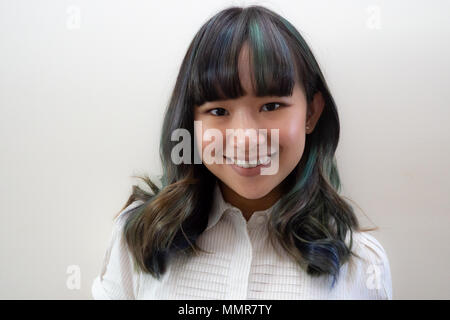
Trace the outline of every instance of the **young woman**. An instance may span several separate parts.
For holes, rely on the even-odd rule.
[[[385,250],[374,237],[361,228],[351,206],[339,195],[340,183],[335,157],[340,131],[337,109],[318,64],[305,41],[292,24],[272,11],[260,6],[232,7],[219,12],[205,23],[194,37],[183,60],[172,96],[165,115],[160,144],[163,173],[160,188],[147,177],[141,178],[150,186],[152,193],[134,185],[132,194],[116,218],[111,244],[106,253],[101,274],[93,281],[92,292],[95,299],[392,299],[391,273]],[[192,138],[188,145],[194,152],[183,149],[183,162],[174,161],[174,151],[179,142],[172,134],[181,128]],[[207,154],[213,141],[222,148],[211,153],[213,158],[226,161],[195,161],[195,157]],[[250,138],[228,134],[238,129],[267,129]],[[249,150],[257,144],[257,159]],[[269,174],[263,174],[263,169],[276,168]],[[220,134],[211,139],[208,130]]]

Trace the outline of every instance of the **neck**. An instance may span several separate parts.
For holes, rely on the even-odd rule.
[[[282,194],[281,191],[281,184],[275,188],[265,196],[259,199],[248,199],[241,196],[222,182],[218,181],[220,186],[224,200],[234,206],[240,209],[245,219],[248,221],[253,213],[256,211],[260,211],[268,209],[274,205],[280,198]]]

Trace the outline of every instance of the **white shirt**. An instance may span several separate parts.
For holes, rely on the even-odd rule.
[[[168,266],[165,273],[159,281],[147,273],[133,271],[132,254],[127,250],[122,233],[124,221],[123,214],[143,201],[135,201],[122,211],[116,219],[110,245],[105,255],[100,275],[93,280],[92,293],[94,299],[273,299],[297,300],[304,299],[392,299],[392,286],[389,262],[385,251],[379,242],[371,235],[365,232],[353,232],[353,245],[352,250],[364,259],[350,258],[350,262],[343,265],[334,288],[330,289],[330,277],[311,277],[282,250],[273,249],[266,230],[267,217],[273,208],[254,212],[247,223],[239,209],[224,201],[220,188],[216,182],[213,206],[205,231],[198,237],[197,245],[211,253],[201,253],[197,256],[176,256]]]

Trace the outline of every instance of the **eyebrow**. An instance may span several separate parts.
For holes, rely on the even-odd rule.
[[[197,108],[206,108],[208,104],[215,104],[226,103],[236,99],[226,99],[222,100],[206,101],[203,105],[198,105]],[[283,99],[287,99],[292,98],[292,94],[291,96],[268,96],[254,97],[261,100],[270,100]]]

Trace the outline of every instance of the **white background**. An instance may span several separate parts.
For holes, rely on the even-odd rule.
[[[364,226],[378,226],[381,230],[373,233],[388,253],[392,274],[394,299],[450,299],[450,235],[449,231],[450,143],[450,45],[449,2],[445,1],[157,1],[58,0],[36,1],[0,0],[0,299],[91,299],[91,282],[99,272],[112,229],[112,219],[124,204],[137,180],[131,175],[148,173],[153,176],[161,173],[158,151],[162,118],[183,57],[192,38],[205,21],[220,10],[231,5],[260,4],[272,9],[292,22],[308,42],[322,69],[338,107],[342,133],[337,153],[344,195],[355,201],[362,211],[355,206]],[[77,265],[81,273],[81,288],[72,290],[67,287],[67,267]]]

